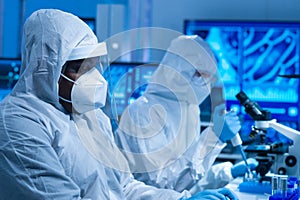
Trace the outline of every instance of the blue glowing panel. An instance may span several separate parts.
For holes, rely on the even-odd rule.
[[[261,106],[266,108],[271,111],[273,115],[279,117],[284,116],[289,120],[298,116],[299,89],[299,80],[279,77],[278,74],[299,74],[299,28],[295,27],[251,27],[243,29],[243,56],[244,60],[243,67],[243,90],[249,97],[255,101],[260,102]]]
[[[218,64],[218,69],[224,84],[226,85],[225,89],[226,99],[229,100],[235,100],[235,96],[240,90],[238,67],[240,64],[240,58],[239,51],[240,47],[239,38],[239,28],[235,27],[224,27],[222,28],[214,27],[210,29],[208,36],[207,34],[206,40],[210,45],[215,54]]]
[[[19,78],[19,73],[21,64],[21,60],[19,59],[7,59],[1,58],[0,61],[0,101],[8,94],[9,94]]]
[[[156,64],[129,63],[112,63],[110,66],[110,76],[107,69],[103,76],[108,80],[109,84],[110,91],[114,96],[117,108],[118,115],[121,115],[127,105],[131,103],[144,93],[148,82],[154,71],[156,70],[157,66]]]
[[[299,79],[291,79],[279,77],[278,74],[299,74],[299,55],[300,24],[296,23],[279,22],[222,21],[186,20],[184,29],[186,35],[199,35],[209,43],[217,59],[219,71],[225,87],[225,94],[228,105],[242,111],[243,109],[236,100],[235,96],[241,89],[248,95],[251,100],[258,102],[261,107],[270,110],[272,115],[280,121],[293,121],[299,124]]]

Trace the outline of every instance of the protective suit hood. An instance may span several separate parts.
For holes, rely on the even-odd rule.
[[[197,70],[201,75],[201,76],[205,74],[205,82],[208,87],[216,75],[217,69],[217,65],[212,51],[207,43],[203,39],[198,36],[190,36],[182,35],[172,41],[171,44],[158,68],[153,75],[147,88],[146,93],[157,94],[167,97],[171,99],[174,98],[180,101],[194,102],[201,103],[201,100],[194,99],[198,96],[197,86],[193,88],[193,75]]]
[[[17,93],[30,93],[42,100],[53,105],[58,108],[61,108],[58,96],[58,82],[62,66],[63,66],[70,56],[73,50],[79,47],[94,46],[98,43],[97,38],[87,24],[74,15],[55,9],[42,9],[33,13],[26,21],[24,25],[22,59],[22,64],[20,74],[20,79],[16,85],[12,93],[13,95]]]

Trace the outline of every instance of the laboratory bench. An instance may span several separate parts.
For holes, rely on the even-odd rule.
[[[240,192],[238,187],[241,182],[242,184],[243,179],[242,177],[238,177],[225,186],[227,188],[231,189],[239,198],[239,200],[268,200],[269,198],[269,194],[258,194],[252,193]]]

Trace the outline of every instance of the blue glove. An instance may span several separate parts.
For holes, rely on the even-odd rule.
[[[232,166],[231,171],[232,176],[235,178],[239,176],[244,176],[247,171],[247,169],[246,165],[244,161],[241,161],[236,164]],[[258,161],[256,159],[252,158],[248,158],[247,161],[248,164],[251,170],[254,170],[258,165]]]
[[[214,132],[219,138],[222,142],[225,142],[233,138],[238,132],[241,128],[240,122],[238,117],[235,112],[227,112],[226,114],[226,108],[225,104],[221,104],[217,106],[216,105],[213,115],[213,121],[214,125],[212,129],[213,129]]]
[[[211,190],[207,190],[200,192],[197,193],[191,197],[185,200],[187,200],[222,200],[238,200],[238,197],[230,190],[226,188],[220,188],[222,189]]]

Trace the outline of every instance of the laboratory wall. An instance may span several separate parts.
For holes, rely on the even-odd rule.
[[[300,1],[294,0],[253,0],[249,1],[233,0],[150,0],[79,0],[75,1],[67,0],[0,0],[0,57],[20,57],[20,52],[22,29],[23,24],[26,18],[34,11],[41,8],[56,8],[71,12],[80,17],[89,18],[97,18],[97,5],[102,4],[110,5],[117,4],[125,7],[123,12],[130,12],[134,14],[127,14],[128,18],[122,19],[127,21],[127,25],[121,28],[127,28],[145,25],[168,28],[176,31],[183,32],[183,23],[184,19],[239,19],[243,20],[247,19],[262,20],[283,20],[300,21]],[[110,21],[112,29],[121,30],[113,26],[120,26],[120,22],[115,21]],[[101,29],[101,23],[96,26]]]
[[[296,0],[253,0],[249,1],[239,0],[199,0],[153,0],[153,26],[161,26],[177,30],[182,30],[183,26],[183,19],[213,19],[224,20],[228,19],[253,20],[285,20],[300,21],[300,2]]]

